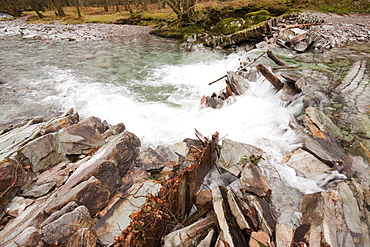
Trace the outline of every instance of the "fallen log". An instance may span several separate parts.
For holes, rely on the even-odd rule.
[[[268,50],[267,53],[268,57],[276,63],[277,65],[282,66],[287,66],[287,64],[274,54],[273,54],[271,50]]]
[[[283,88],[284,84],[271,72],[262,64],[258,64],[260,65],[257,65],[257,70],[273,85],[277,90],[281,90]]]

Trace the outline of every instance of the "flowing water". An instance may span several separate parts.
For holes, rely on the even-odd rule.
[[[239,55],[205,49],[188,52],[177,42],[147,35],[136,38],[112,39],[104,41],[74,42],[23,40],[16,38],[4,40],[0,43],[1,70],[0,74],[2,95],[0,109],[1,113],[0,124],[4,125],[31,116],[58,113],[65,111],[72,107],[83,117],[96,116],[111,124],[124,123],[127,129],[139,136],[143,143],[149,145],[172,144],[188,137],[194,138],[194,127],[206,135],[219,131],[221,135],[239,141],[246,141],[259,137],[283,139],[290,143],[289,134],[284,135],[292,112],[281,106],[271,86],[262,80],[257,91],[257,85],[252,85],[250,92],[228,107],[220,110],[208,109],[200,109],[199,104],[202,96],[217,93],[226,85],[221,81],[208,87],[208,83],[226,74],[227,71],[234,70],[239,66]]]
[[[291,208],[285,207],[284,196],[275,196],[276,205],[282,205],[281,216],[289,223],[296,223],[297,216],[293,216],[298,206],[299,194],[310,193],[321,190],[313,181],[296,176],[295,171],[284,164],[283,157],[293,149],[300,146],[300,139],[292,127],[294,126],[293,115],[303,110],[300,99],[288,106],[282,102],[273,87],[262,77],[255,82],[251,82],[246,94],[233,99],[221,109],[200,108],[200,100],[202,96],[217,93],[226,86],[220,81],[209,86],[208,83],[239,67],[239,60],[245,53],[227,53],[223,51],[198,48],[190,52],[177,42],[147,35],[134,38],[130,37],[100,41],[73,42],[59,41],[26,40],[16,37],[0,40],[0,113],[0,128],[28,117],[57,115],[73,107],[83,117],[96,116],[113,125],[120,122],[125,124],[127,130],[137,135],[145,146],[170,145],[181,141],[185,138],[195,138],[195,128],[207,137],[218,131],[222,137],[258,146],[266,152],[266,165],[275,167],[266,169],[275,180],[280,180],[293,189],[289,193],[279,190],[280,195],[289,194],[288,198],[294,197]],[[284,54],[288,60],[291,54]]]

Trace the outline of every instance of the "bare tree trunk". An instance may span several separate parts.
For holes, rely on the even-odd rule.
[[[167,3],[175,13],[177,16],[178,21],[180,25],[188,24],[192,23],[195,15],[194,8],[194,6],[196,2],[196,0],[166,0]]]
[[[109,0],[104,0],[103,5],[105,12],[108,12],[109,10]]]
[[[115,0],[116,10],[116,12],[120,12],[120,7],[119,7],[121,3],[121,0]]]
[[[81,12],[79,6],[79,0],[75,0],[75,3],[78,16],[80,19],[82,17]]]
[[[23,3],[19,0],[1,0],[0,3],[0,8],[7,11],[10,14],[15,17],[20,17],[22,14],[22,7]]]
[[[58,16],[62,17],[66,16],[64,11],[60,0],[53,0],[55,7],[56,7]]]
[[[33,6],[32,8],[36,13],[40,19],[44,18],[44,17],[41,12],[37,9],[33,9]]]

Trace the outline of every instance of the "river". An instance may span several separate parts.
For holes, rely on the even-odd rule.
[[[259,88],[251,87],[250,92],[228,107],[220,110],[208,109],[200,109],[199,104],[202,96],[217,93],[225,86],[223,80],[209,87],[208,83],[224,75],[229,71],[237,69],[241,54],[203,48],[198,48],[189,52],[178,42],[149,35],[142,35],[138,37],[117,38],[100,41],[75,42],[31,40],[16,37],[4,39],[0,42],[1,86],[0,126],[19,121],[27,117],[57,115],[73,107],[83,117],[96,116],[111,124],[124,123],[127,129],[139,136],[143,143],[149,145],[170,144],[194,137],[194,128],[207,135],[219,131],[221,135],[241,141],[247,141],[257,137],[282,138],[289,143],[292,136],[281,137],[293,112],[282,106],[269,83],[261,80]]]

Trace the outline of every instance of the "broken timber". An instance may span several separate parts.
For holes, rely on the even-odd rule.
[[[277,90],[281,90],[283,88],[284,84],[271,72],[262,64],[258,64],[257,66],[257,70],[274,86]]]
[[[190,211],[195,201],[197,192],[203,182],[204,178],[214,165],[217,157],[216,148],[218,141],[218,132],[212,135],[211,141],[207,138],[203,137],[204,147],[199,154],[197,161],[193,162],[187,167],[177,176],[167,181],[162,187],[157,196],[151,196],[147,198],[147,202],[137,211],[131,216],[132,220],[129,226],[123,230],[120,236],[116,238],[115,246],[122,246],[126,247],[133,246],[160,246],[161,242],[161,238],[183,223]]]

